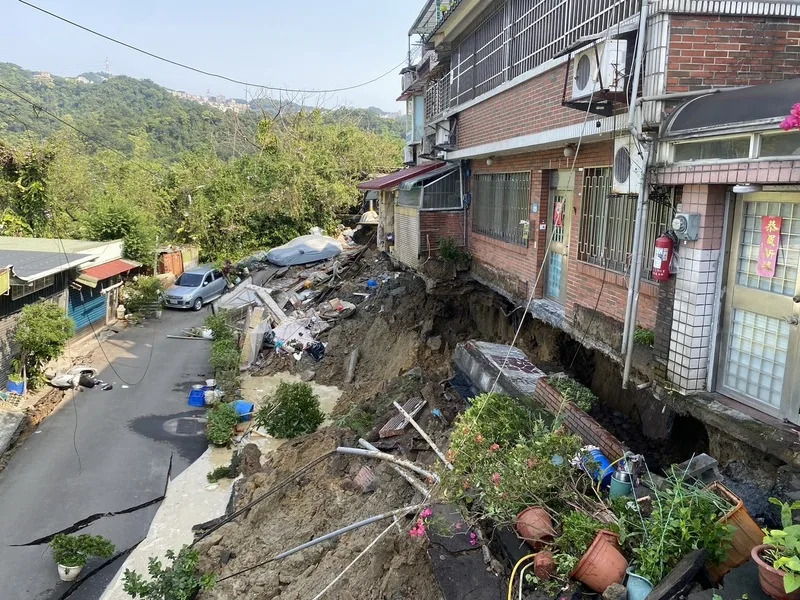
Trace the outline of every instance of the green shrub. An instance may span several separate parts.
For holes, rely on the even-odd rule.
[[[224,338],[220,340],[215,340],[212,344],[210,358],[210,363],[216,374],[227,371],[239,371],[240,353],[237,342],[232,338]]]
[[[636,343],[649,347],[653,347],[655,340],[655,335],[652,330],[643,328],[637,325],[634,332],[634,339]]]
[[[561,534],[555,542],[561,552],[575,557],[579,559],[588,549],[598,532],[603,529],[609,529],[610,525],[605,525],[583,512],[573,510],[563,516],[561,524]]]
[[[206,318],[204,323],[205,327],[212,331],[214,341],[231,340],[235,339],[234,330],[229,323],[226,314],[222,312],[215,315],[210,315]]]
[[[586,412],[589,412],[598,401],[598,397],[588,388],[571,378],[567,377],[554,377],[548,379],[548,383],[553,387],[559,391],[564,399],[573,403]]]
[[[82,535],[74,536],[63,534],[56,534],[50,543],[51,552],[56,563],[64,566],[75,567],[83,567],[90,557],[108,558],[112,556],[116,547],[108,540],[102,536]]]
[[[145,580],[143,576],[137,572],[126,569],[123,576],[123,590],[133,598],[140,598],[144,600],[193,600],[201,590],[210,590],[215,585],[216,577],[212,574],[201,574],[197,567],[199,554],[184,545],[176,556],[174,550],[169,550],[165,553],[166,557],[172,564],[166,568],[156,557],[150,557],[148,563],[148,571],[149,579]]]
[[[207,412],[207,437],[212,444],[219,446],[224,446],[228,445],[233,436],[235,426],[238,422],[239,417],[233,405],[229,403],[222,403],[210,408]]]
[[[162,281],[156,277],[146,276],[139,276],[136,280],[126,285],[126,291],[128,295],[126,302],[126,308],[128,312],[138,315],[146,315],[151,314],[160,307],[161,298],[164,288]]]
[[[469,252],[462,248],[455,239],[447,237],[440,239],[438,246],[439,254],[440,257],[443,261],[453,263],[460,266],[468,264],[471,259]]]
[[[353,405],[346,414],[339,418],[336,423],[338,427],[345,427],[351,429],[361,436],[373,428],[376,416],[375,413],[359,405]]]
[[[215,483],[221,479],[229,478],[230,479],[236,478],[240,472],[240,466],[242,458],[241,452],[235,452],[232,457],[229,465],[224,465],[216,468],[207,474],[207,480],[211,483]]]
[[[260,407],[255,416],[255,424],[262,427],[271,435],[277,438],[293,438],[297,436],[313,432],[324,421],[325,416],[320,407],[319,398],[313,393],[313,389],[309,384],[300,382],[296,383],[281,382],[275,394]]]
[[[61,355],[68,341],[74,333],[75,325],[73,320],[67,316],[62,308],[54,302],[44,301],[23,306],[15,333],[15,341],[20,353],[16,364],[18,368],[18,375],[24,371],[31,382],[35,386],[41,378],[43,368],[45,364]]]

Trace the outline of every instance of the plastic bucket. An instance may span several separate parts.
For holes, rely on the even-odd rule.
[[[611,484],[611,480],[614,470],[608,458],[599,450],[595,449],[587,452],[582,461],[584,468],[592,477],[597,482],[601,481],[604,488],[608,488]]]
[[[201,407],[205,406],[205,393],[201,385],[199,389],[192,389],[189,394],[188,403],[189,406]]]
[[[216,384],[215,381],[215,379],[207,379],[206,382],[206,386],[212,388],[214,388]]]
[[[254,410],[254,403],[243,400],[237,400],[233,402],[234,408],[242,421],[249,421],[251,417]]]
[[[626,571],[628,575],[627,584],[627,600],[644,600],[653,589],[653,584],[647,579],[634,573],[630,567]]]
[[[610,498],[613,498],[632,495],[633,491],[633,483],[631,480],[627,481],[621,481],[614,475],[612,475],[610,485],[610,490],[609,494]]]

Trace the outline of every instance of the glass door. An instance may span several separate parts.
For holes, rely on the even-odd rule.
[[[800,289],[798,275],[800,264],[800,193],[760,193],[738,196],[736,203],[723,328],[723,342],[720,355],[720,377],[719,391],[769,414],[796,423],[800,422],[800,370],[796,368],[800,338]]]
[[[548,205],[547,232],[547,238],[549,242],[549,253],[546,259],[547,263],[545,283],[545,296],[563,305],[566,298],[566,287],[571,216],[572,197],[574,186],[574,173],[569,170],[551,171]]]

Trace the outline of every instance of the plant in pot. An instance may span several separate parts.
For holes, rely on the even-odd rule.
[[[58,534],[49,542],[53,558],[57,564],[59,576],[62,581],[72,581],[76,579],[90,557],[108,558],[112,556],[116,547],[108,540],[102,536],[82,535],[74,536],[63,534]]]
[[[621,583],[624,579],[628,562],[620,551],[617,532],[608,530],[615,527],[603,523],[581,511],[572,511],[565,515],[562,522],[562,532],[556,542],[561,554],[581,558],[573,565],[569,575],[598,593],[603,593],[607,587],[615,583]]]
[[[6,388],[9,392],[15,393],[19,395],[23,395],[26,390],[26,380],[23,374],[19,373],[13,373],[8,376],[8,380]]]
[[[217,446],[227,446],[230,442],[234,434],[234,428],[238,422],[239,417],[234,406],[229,403],[223,403],[211,407],[207,412],[207,437],[210,442]]]
[[[765,593],[776,600],[800,600],[800,525],[793,524],[792,512],[800,508],[800,502],[795,502],[791,504],[781,502],[773,497],[769,501],[781,507],[781,519],[782,529],[770,530],[764,537],[764,544],[754,547],[751,556],[758,567],[760,585]]]

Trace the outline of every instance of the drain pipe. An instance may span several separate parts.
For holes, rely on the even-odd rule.
[[[649,0],[642,0],[634,70],[629,106],[628,125],[631,135],[644,143],[642,185],[639,192],[634,230],[634,242],[632,252],[633,261],[626,304],[626,308],[621,348],[626,357],[623,378],[623,389],[627,389],[628,378],[630,370],[630,362],[638,301],[638,294],[641,272],[641,254],[643,246],[643,239],[647,229],[648,199],[647,170],[649,166],[652,144],[645,137],[641,130],[640,124],[636,124],[636,111],[638,90],[642,69],[649,4]]]

